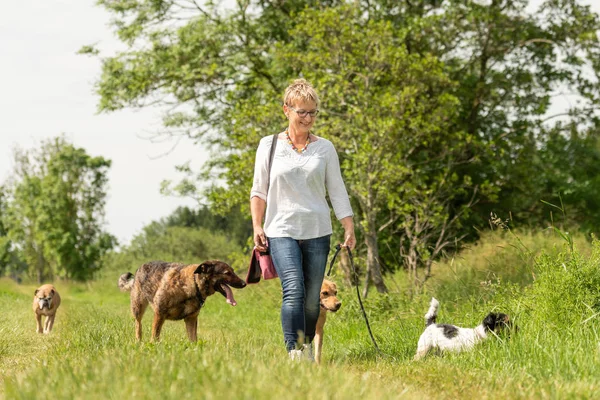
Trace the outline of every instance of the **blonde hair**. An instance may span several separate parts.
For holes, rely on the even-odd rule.
[[[292,101],[296,100],[311,101],[315,102],[318,107],[319,103],[319,99],[317,94],[313,87],[309,82],[304,79],[295,79],[286,89],[284,93],[283,102],[286,105],[291,106]]]

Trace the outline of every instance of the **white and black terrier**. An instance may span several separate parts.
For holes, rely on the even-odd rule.
[[[418,360],[425,356],[430,350],[445,351],[453,351],[457,352],[470,349],[476,344],[488,338],[488,333],[492,331],[496,333],[503,329],[509,329],[513,326],[508,315],[501,313],[491,313],[487,315],[481,324],[474,328],[463,328],[447,324],[435,324],[439,306],[439,302],[434,298],[432,298],[429,309],[425,316],[426,328],[419,338],[418,345],[414,360]]]

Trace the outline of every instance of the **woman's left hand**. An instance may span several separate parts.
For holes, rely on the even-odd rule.
[[[347,247],[351,249],[349,250],[354,250],[354,249],[356,245],[356,240],[355,236],[354,231],[353,229],[349,230],[346,230],[344,234],[344,242],[341,247]]]
[[[341,247],[347,247],[351,249],[349,250],[354,250],[356,244],[356,240],[354,230],[354,226],[352,216],[347,216],[349,217],[342,218],[340,221],[344,229],[344,242]]]

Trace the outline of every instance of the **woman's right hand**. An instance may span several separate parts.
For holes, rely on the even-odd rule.
[[[266,237],[266,236],[262,227],[255,227],[254,230],[254,238],[253,236],[255,246],[260,252],[264,252],[267,250],[268,244]]]

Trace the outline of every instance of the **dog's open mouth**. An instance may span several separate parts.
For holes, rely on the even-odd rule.
[[[325,304],[321,303],[320,302],[320,307],[327,311],[333,312],[337,312],[338,311],[340,307],[335,308],[327,307]]]
[[[233,306],[234,306],[238,305],[234,298],[233,293],[231,289],[227,284],[223,283],[219,283],[218,285],[219,289],[218,289],[226,298],[227,303]]]

